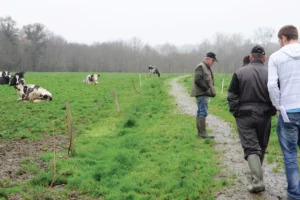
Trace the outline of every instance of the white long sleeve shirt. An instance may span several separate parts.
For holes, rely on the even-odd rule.
[[[295,43],[286,45],[279,50],[275,52],[270,56],[268,66],[268,87],[270,98],[273,104],[278,111],[281,104],[286,110],[295,109],[300,109],[300,44]]]

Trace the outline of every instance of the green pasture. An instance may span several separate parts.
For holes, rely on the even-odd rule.
[[[27,72],[25,76],[26,82],[36,84],[50,91],[54,97],[51,102],[38,103],[18,102],[16,92],[14,88],[7,86],[0,86],[0,104],[1,108],[0,133],[1,140],[11,140],[17,138],[28,138],[34,140],[44,137],[66,134],[65,125],[66,118],[65,101],[69,99],[74,129],[76,135],[75,142],[76,155],[72,157],[67,157],[67,150],[57,153],[56,160],[56,177],[53,188],[48,189],[54,177],[53,162],[53,152],[50,150],[37,158],[23,158],[21,170],[30,177],[27,181],[17,182],[7,179],[0,179],[0,197],[6,195],[11,196],[18,195],[25,199],[68,199],[72,198],[85,199],[214,199],[214,193],[229,182],[225,179],[215,179],[214,177],[219,170],[218,161],[214,154],[214,140],[197,138],[194,117],[176,112],[177,106],[168,92],[169,88],[167,82],[172,78],[183,74],[162,74],[162,78],[152,77],[147,74],[142,74],[142,86],[139,85],[139,74],[127,73],[101,73],[99,85],[86,85],[81,82],[88,73],[35,73]],[[226,113],[225,95],[218,95],[210,106],[210,112],[214,114],[223,113],[222,117],[232,120],[230,115]],[[120,111],[117,114],[111,90],[116,90]],[[182,81],[190,88],[191,76]],[[137,92],[134,91],[133,79],[136,84]],[[221,80],[221,76],[216,75],[217,82]]]

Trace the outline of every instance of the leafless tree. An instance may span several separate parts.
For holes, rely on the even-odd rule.
[[[19,44],[18,31],[19,31],[16,27],[16,21],[15,21],[9,16],[5,17],[0,17],[0,31],[1,37],[0,41],[1,45],[0,55],[1,55],[0,61],[4,67],[8,70],[13,70],[13,68],[20,63],[20,59]]]
[[[173,72],[193,72],[196,66],[205,56],[207,52],[212,51],[216,53],[219,63],[213,67],[213,71],[217,73],[232,73],[242,66],[242,60],[251,50],[254,45],[259,44],[263,45],[266,49],[267,57],[279,48],[278,43],[272,43],[272,37],[274,34],[274,30],[270,28],[259,28],[255,30],[253,38],[246,38],[241,34],[226,34],[219,32],[213,36],[213,40],[205,39],[199,44],[190,44],[179,47],[169,43],[153,46],[144,43],[141,39],[134,37],[126,42],[122,40],[99,43],[95,43],[90,45],[66,42],[67,40],[48,31],[44,25],[38,23],[26,25],[20,31],[16,27],[16,23],[10,16],[0,18],[0,70],[25,69],[28,71],[63,71],[86,72],[148,72],[147,66],[150,64],[158,67],[160,72],[164,73]]]
[[[31,59],[32,69],[34,71],[36,71],[39,66],[41,62],[41,59],[46,47],[47,33],[46,29],[44,25],[39,23],[34,23],[36,24],[31,24],[24,26],[23,27],[21,31],[22,31],[22,40],[25,46],[25,52],[28,53]]]
[[[274,35],[275,31],[274,29],[267,27],[260,27],[255,30],[254,41],[256,43],[264,45],[268,45],[271,41]]]

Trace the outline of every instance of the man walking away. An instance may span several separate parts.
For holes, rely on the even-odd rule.
[[[300,200],[300,183],[298,163],[297,155],[300,142],[299,132],[300,134],[300,57],[300,45],[298,42],[298,31],[296,27],[291,25],[283,26],[278,33],[278,38],[280,43],[281,49],[272,54],[270,57],[268,65],[269,70],[268,83],[268,88],[271,100],[276,109],[279,110],[281,106],[283,112],[279,114],[277,126],[277,133],[284,158],[284,163],[287,181],[288,184],[287,191],[289,198]],[[281,115],[287,113],[288,119],[285,123]]]
[[[249,192],[255,193],[260,192],[265,190],[265,186],[263,178],[263,174],[262,165],[266,149],[268,145],[271,127],[271,116],[276,114],[276,110],[272,105],[269,95],[267,86],[268,74],[268,68],[263,64],[266,60],[265,51],[263,47],[257,45],[251,50],[250,57],[250,62],[248,65],[241,68],[236,71],[233,76],[229,87],[227,100],[228,100],[230,111],[235,117],[241,144],[244,152],[244,157],[248,162],[249,167],[252,179],[250,184],[247,188]]]
[[[202,137],[203,138],[214,138],[214,136],[208,135],[206,131],[206,118],[208,114],[208,107],[209,97],[215,97],[216,94],[214,86],[214,77],[211,68],[216,60],[218,63],[215,53],[211,52],[209,52],[201,63],[197,65],[194,75],[194,79],[192,87],[191,97],[196,97],[197,101],[198,111],[197,109],[196,122],[198,132],[198,136]]]

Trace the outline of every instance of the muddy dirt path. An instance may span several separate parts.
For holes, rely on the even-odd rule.
[[[215,193],[215,199],[220,200],[230,199],[239,200],[255,200],[259,199],[266,200],[277,200],[286,195],[286,191],[287,183],[286,185],[285,175],[282,171],[277,173],[272,171],[274,164],[267,164],[265,160],[263,167],[264,171],[264,180],[266,187],[266,191],[256,194],[252,194],[247,191],[247,186],[250,178],[250,174],[247,162],[244,160],[242,148],[240,144],[238,134],[233,132],[230,124],[215,116],[209,115],[207,118],[208,129],[212,130],[216,143],[215,148],[219,152],[217,156],[223,168],[216,178],[225,178],[235,184],[229,184],[229,186],[224,187],[222,191]],[[195,116],[197,108],[195,98],[190,97],[188,92],[186,90],[178,81],[187,76],[183,76],[172,79],[169,83],[171,87],[170,93],[175,99],[177,105],[182,113],[186,113]]]

